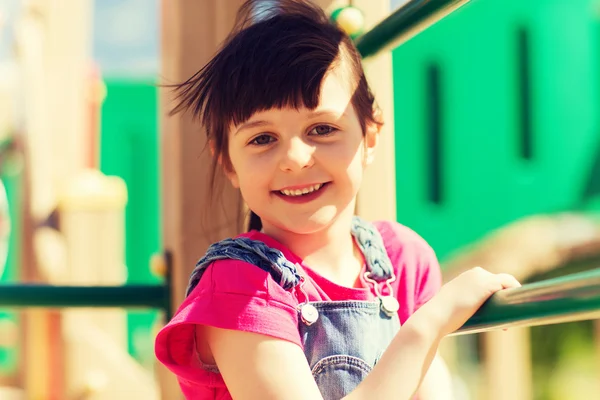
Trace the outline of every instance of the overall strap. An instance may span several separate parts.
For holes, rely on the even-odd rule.
[[[204,256],[198,261],[191,275],[186,292],[186,296],[190,294],[199,282],[207,267],[214,261],[226,259],[233,259],[249,263],[257,266],[270,274],[274,280],[286,290],[290,290],[302,281],[295,265],[285,258],[282,252],[268,246],[262,242],[242,237],[222,240],[211,245]],[[393,268],[380,234],[374,225],[358,217],[353,217],[351,231],[367,262],[367,267],[371,278],[377,281],[386,281],[393,277]]]
[[[377,281],[386,281],[394,277],[393,267],[386,250],[381,234],[373,224],[357,216],[353,217],[351,231],[366,260],[368,270],[371,278]]]
[[[186,290],[186,297],[190,294],[197,285],[206,269],[214,261],[226,259],[233,259],[249,263],[257,266],[270,274],[272,278],[286,290],[290,290],[300,283],[301,277],[298,272],[295,265],[285,258],[282,252],[268,246],[264,242],[249,239],[244,237],[226,239],[211,245],[204,256],[198,261],[191,275],[188,286]]]

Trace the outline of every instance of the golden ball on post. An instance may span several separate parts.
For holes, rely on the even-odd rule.
[[[359,36],[363,32],[365,21],[362,11],[355,7],[348,6],[339,8],[333,11],[331,15],[331,20],[341,29],[352,38]]]

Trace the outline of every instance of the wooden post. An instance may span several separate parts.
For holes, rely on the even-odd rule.
[[[529,328],[514,328],[507,331],[493,331],[485,333],[484,341],[485,355],[485,370],[486,374],[484,395],[486,400],[528,400],[532,398],[531,354],[529,332]]]
[[[171,90],[164,87],[160,93],[160,109],[162,165],[163,221],[163,232],[164,250],[170,254],[172,281],[172,300],[175,308],[182,302],[189,276],[195,264],[213,241],[238,234],[243,220],[241,195],[227,183],[223,181],[223,194],[218,203],[211,202],[208,196],[212,194],[210,183],[211,156],[206,146],[205,133],[200,125],[187,115],[167,116],[173,106]],[[172,84],[181,82],[190,77],[208,62],[231,29],[238,9],[243,0],[202,1],[162,0],[161,75],[164,79],[161,84]],[[180,390],[172,375],[159,366],[159,377],[163,399],[181,398]],[[215,203],[220,206],[210,209]]]
[[[26,142],[26,203],[23,232],[27,234],[23,241],[23,253],[24,277],[54,283],[59,271],[54,271],[47,262],[51,257],[41,251],[40,242],[45,241],[38,236],[34,226],[47,217],[56,205],[56,195],[65,180],[84,165],[83,139],[87,128],[87,115],[85,105],[85,86],[90,58],[91,40],[90,34],[92,2],[88,0],[34,0],[28,1],[18,25],[17,36],[18,51],[24,78],[24,91],[27,104],[25,116]],[[24,314],[24,384],[30,397],[37,399],[64,398],[63,367],[61,358],[62,348],[60,337],[60,312],[32,310]]]
[[[596,361],[596,370],[599,377],[600,375],[600,320],[594,320],[593,323],[593,337],[595,353]]]
[[[218,174],[223,184],[222,201],[218,202],[223,207],[207,210],[213,203],[209,202],[211,157],[206,145],[205,134],[201,126],[188,115],[167,116],[174,105],[170,89],[162,88],[160,94],[161,142],[162,156],[164,249],[172,254],[173,304],[181,304],[189,276],[195,264],[212,241],[238,233],[241,227],[241,199],[239,194]],[[162,70],[163,84],[179,83],[190,77],[208,62],[231,28],[241,0],[224,0],[219,2],[172,0],[163,2]]]
[[[391,52],[385,52],[364,61],[364,69],[377,103],[383,114],[384,126],[381,132],[379,145],[377,149],[374,162],[367,168],[357,202],[357,213],[369,220],[396,220],[396,192],[394,122],[393,82],[393,73]],[[391,9],[390,0],[356,0],[351,3],[365,14],[365,31],[370,29],[384,18],[389,15]]]

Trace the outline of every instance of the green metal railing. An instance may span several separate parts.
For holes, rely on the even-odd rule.
[[[524,285],[518,288],[504,290],[494,294],[456,334],[474,333],[509,327],[544,325],[600,318],[600,268],[592,270]]]
[[[391,49],[406,41],[460,7],[470,1],[468,0],[411,0],[395,11],[369,31],[358,37],[355,41],[357,47],[363,58],[367,58],[387,49]]]
[[[472,333],[517,326],[529,326],[592,319],[600,317],[600,268],[594,270],[524,285],[519,288],[505,290],[494,294],[456,334]],[[161,309],[170,318],[171,300],[169,286],[165,285],[89,286],[13,285],[0,285],[0,307],[34,307],[55,308],[78,307],[140,307]]]
[[[0,309],[5,308],[133,308],[156,309],[163,312],[167,321],[172,317],[172,301],[171,258],[168,252],[164,256],[164,281],[159,284],[145,284],[135,285],[131,284],[112,286],[96,286],[70,285],[58,286],[54,285],[21,283],[17,284],[0,284]]]
[[[0,307],[36,307],[55,308],[78,307],[109,307],[132,308],[151,308],[164,310],[167,314],[170,307],[170,293],[167,285],[134,285],[112,286],[63,286],[28,284],[21,284],[17,285],[0,285]]]

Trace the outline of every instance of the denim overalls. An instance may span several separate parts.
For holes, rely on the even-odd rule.
[[[395,298],[390,284],[395,278],[392,266],[379,233],[373,225],[355,216],[352,225],[352,233],[367,262],[365,280],[374,286],[374,290],[378,297],[375,301],[346,301],[310,302],[302,289],[304,278],[300,275],[296,265],[287,260],[280,251],[269,247],[262,242],[245,238],[227,239],[212,245],[193,271],[187,291],[189,295],[210,263],[222,259],[236,259],[250,263],[270,273],[273,279],[288,291],[295,290],[298,301],[299,323],[298,327],[306,356],[316,382],[325,400],[340,399],[351,392],[366,376],[378,360],[400,327],[397,311],[399,306]],[[382,293],[382,286],[387,289]]]

